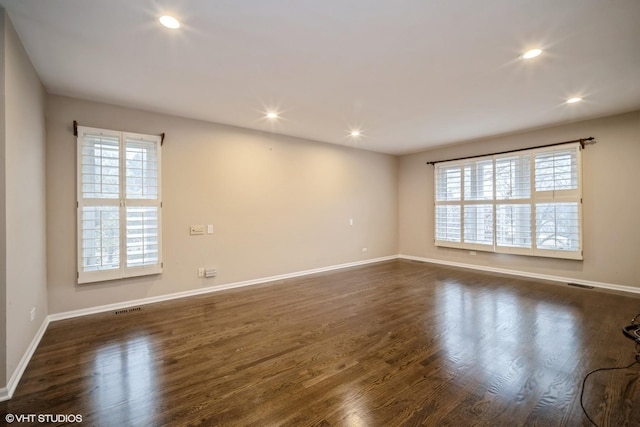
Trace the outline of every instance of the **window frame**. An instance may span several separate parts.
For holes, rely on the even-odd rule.
[[[583,260],[582,175],[582,146],[578,142],[559,146],[537,148],[508,153],[474,157],[438,163],[434,164],[434,246],[498,253],[578,260]],[[556,205],[556,210],[562,203],[576,205],[578,230],[574,235],[577,240],[577,248],[569,250],[542,247],[538,242],[537,212],[542,205]],[[570,167],[576,170],[570,169],[570,176],[575,178],[575,188],[536,190],[536,160],[538,156],[554,156],[558,153],[575,153],[575,162],[571,156]],[[498,206],[528,206],[529,210],[530,242],[529,247],[515,244],[511,245],[498,243]],[[492,205],[491,220],[492,241],[489,245],[465,241],[465,208],[480,205]],[[505,159],[516,159],[523,168],[519,177],[528,177],[527,186],[522,186],[517,189],[520,194],[515,197],[499,197],[497,193],[497,185],[507,185],[505,180],[499,181],[497,163]],[[492,180],[493,190],[491,198],[479,197],[476,191],[471,199],[466,198],[469,193],[467,186],[465,169],[471,165],[470,170],[474,170],[473,165],[485,164],[492,161]],[[439,209],[442,205],[460,207],[459,224],[438,217]],[[443,179],[444,170],[449,177],[459,175],[460,183],[453,182],[453,191],[449,192],[441,187],[439,181]],[[438,239],[444,223],[447,229],[459,229],[458,241]],[[528,175],[523,159],[528,156]],[[475,181],[472,189],[480,188]],[[509,181],[509,186],[520,185]],[[561,181],[554,179],[551,184]],[[524,214],[527,209],[520,209]]]
[[[76,144],[76,189],[77,207],[76,211],[77,253],[77,284],[99,282],[141,276],[160,274],[163,269],[162,246],[162,172],[161,137],[157,135],[151,135],[82,126],[78,126]],[[88,207],[118,207],[118,267],[109,269],[85,270],[83,263],[83,210]],[[84,197],[83,188],[83,142],[86,136],[103,136],[118,139],[118,193],[116,198]],[[157,211],[157,258],[156,262],[143,265],[127,266],[127,209],[137,207],[155,207]],[[127,171],[134,168],[127,166],[127,147],[129,142],[140,141],[155,145],[157,190],[155,198],[136,198],[127,196]]]

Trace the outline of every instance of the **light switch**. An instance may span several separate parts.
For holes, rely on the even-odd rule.
[[[213,225],[207,225],[207,234],[213,234]]]

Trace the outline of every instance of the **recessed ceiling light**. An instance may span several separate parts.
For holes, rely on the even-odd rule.
[[[176,29],[180,27],[180,22],[175,18],[171,16],[166,15],[159,18],[160,23],[164,26],[171,29]]]
[[[267,118],[270,119],[275,119],[279,118],[279,115],[275,112],[268,112],[266,115]]]
[[[576,103],[582,101],[582,98],[578,97],[575,97],[567,99],[566,103],[570,104],[572,103]]]
[[[353,130],[350,132],[350,136],[353,137],[359,137],[361,134],[362,133],[358,130]]]
[[[522,58],[526,59],[530,59],[534,58],[538,56],[542,53],[542,50],[537,48],[529,50],[522,55]]]

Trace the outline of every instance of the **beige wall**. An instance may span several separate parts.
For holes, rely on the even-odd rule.
[[[470,142],[452,147],[418,153],[401,157],[399,173],[399,244],[401,254],[446,261],[493,267],[640,288],[640,227],[638,223],[640,208],[640,168],[637,163],[640,159],[640,111],[515,135]],[[473,257],[468,251],[434,247],[434,215],[433,168],[425,162],[527,147],[591,136],[596,138],[597,144],[587,146],[583,154],[584,262],[476,252]]]
[[[640,171],[628,163],[640,157],[640,112],[454,146],[396,158],[364,151],[198,121],[49,95],[47,110],[47,134],[48,284],[50,312],[55,313],[144,298],[397,254],[414,256],[629,286],[640,285],[634,246],[640,240],[639,229],[633,227],[639,200],[628,200]],[[433,247],[433,189],[432,168],[426,161],[525,147],[594,135],[599,142],[587,148],[584,155],[584,262],[479,253],[473,257],[466,251]],[[73,119],[84,125],[167,135],[163,149],[164,197],[164,273],[160,276],[84,285],[75,285],[75,139],[72,134]],[[214,235],[188,236],[189,224],[214,224]],[[198,279],[195,273],[198,267],[218,268],[217,279]],[[354,226],[348,226],[349,217],[354,219]]]
[[[5,13],[4,22],[5,100],[5,185],[1,187],[5,193],[6,232],[4,241],[6,245],[6,363],[7,381],[13,373],[47,315],[46,260],[45,125],[45,91],[11,23]],[[31,322],[30,313],[35,307],[35,319]]]
[[[393,255],[398,253],[397,222],[397,158],[356,149],[286,137],[204,122],[134,110],[58,96],[49,96],[47,108],[47,137],[48,283],[50,312],[56,313],[254,279]],[[159,276],[92,284],[76,285],[75,160],[75,138],[72,133],[72,120],[77,120],[81,125],[154,134],[167,133],[162,153],[164,217],[163,235],[164,249],[164,273]],[[189,224],[213,224],[213,235],[189,236]],[[197,267],[216,267],[219,275],[214,279],[197,278]]]

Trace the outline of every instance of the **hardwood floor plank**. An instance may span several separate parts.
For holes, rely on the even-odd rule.
[[[24,374],[12,400],[0,403],[0,412],[15,414],[82,414],[85,426],[185,426],[190,425],[267,426],[566,426],[589,425],[579,405],[581,381],[588,371],[601,367],[628,365],[635,357],[634,343],[622,335],[621,330],[640,310],[640,296],[570,287],[557,284],[399,260],[159,303],[119,314],[106,313],[51,323]],[[640,425],[640,364],[625,371],[600,371],[589,378],[584,401],[592,418],[602,426]]]

